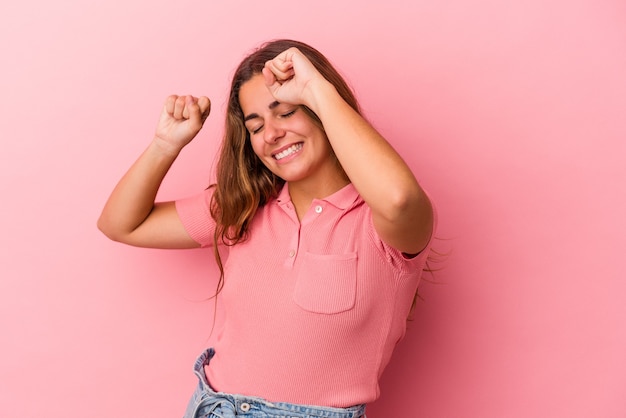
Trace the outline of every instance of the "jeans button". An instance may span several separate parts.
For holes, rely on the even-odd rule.
[[[250,404],[246,403],[242,403],[240,406],[240,408],[243,412],[247,412],[251,409]]]

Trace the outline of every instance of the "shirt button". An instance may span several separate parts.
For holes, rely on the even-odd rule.
[[[319,214],[319,212],[320,214],[323,210],[322,206],[319,205],[315,207],[315,212]]]
[[[293,258],[295,256],[296,252],[295,250],[293,250],[289,251],[289,254],[288,254],[290,258]]]
[[[247,412],[249,411],[251,407],[250,404],[246,403],[242,403],[240,406],[240,408],[243,412]]]

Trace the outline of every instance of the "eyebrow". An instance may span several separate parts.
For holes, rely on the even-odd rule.
[[[260,116],[256,113],[252,113],[244,117],[244,123],[249,120],[256,118],[257,118]],[[271,102],[268,107],[270,110],[276,108],[279,104],[280,106],[280,102],[276,101]]]

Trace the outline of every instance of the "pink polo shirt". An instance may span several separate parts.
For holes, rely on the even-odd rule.
[[[286,185],[277,198],[258,210],[250,226],[249,239],[230,248],[225,265],[225,285],[219,296],[225,309],[224,325],[217,336],[214,346],[216,353],[207,369],[208,378],[214,390],[264,398],[270,401],[338,407],[345,407],[374,401],[379,395],[378,381],[398,341],[404,336],[407,317],[429,249],[409,260],[381,241],[373,226],[371,211],[351,183],[326,199],[315,200],[300,222],[297,217]],[[209,213],[210,189],[202,194],[176,202],[177,211],[187,231],[202,246],[213,245],[214,222]]]

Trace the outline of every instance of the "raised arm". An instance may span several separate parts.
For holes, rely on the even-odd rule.
[[[178,216],[173,202],[155,203],[156,194],[166,174],[181,151],[198,133],[210,111],[210,101],[205,97],[195,98],[191,96],[171,96],[166,99],[156,130],[155,135],[148,147],[122,178],[114,189],[104,207],[97,224],[99,229],[110,239],[135,246],[157,248],[193,248],[199,246],[186,232]]]
[[[433,210],[430,202],[407,165],[399,155],[383,137],[363,118],[342,99],[333,85],[325,79],[299,50],[291,48],[266,64],[264,75],[269,89],[277,100],[297,104],[303,104],[313,110],[320,119],[334,151],[342,166],[355,187],[372,210],[375,228],[383,241],[404,253],[415,254],[423,250],[431,237],[433,226]]]

